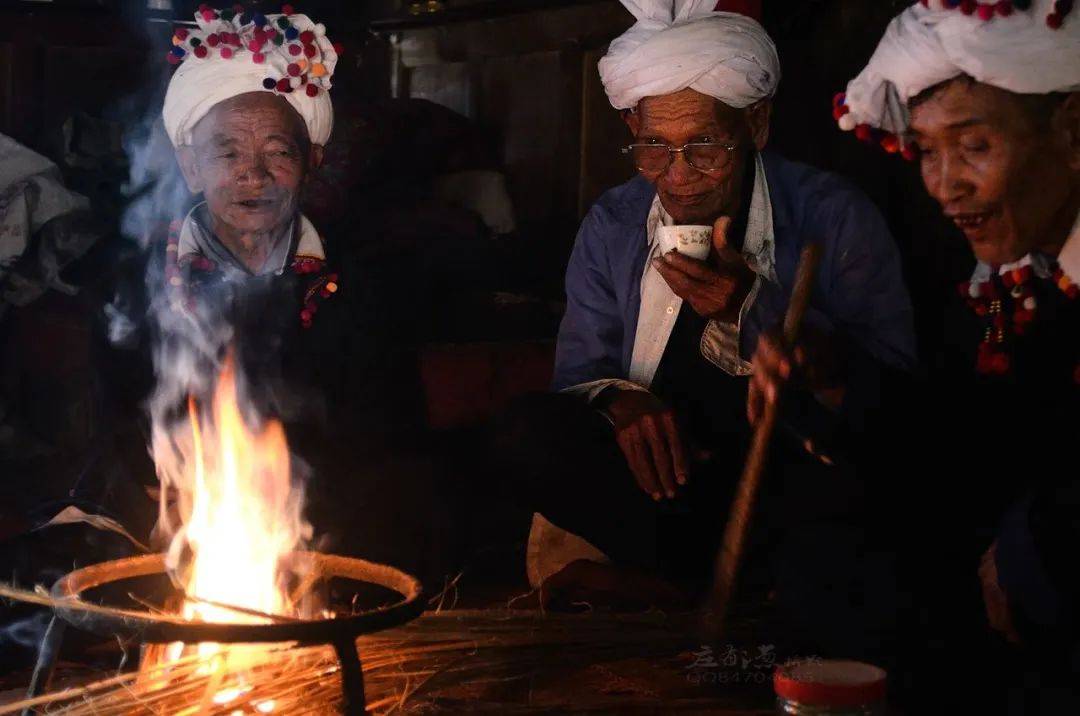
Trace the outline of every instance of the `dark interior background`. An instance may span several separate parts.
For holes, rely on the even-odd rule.
[[[409,293],[417,325],[401,333],[413,381],[402,389],[402,403],[421,428],[436,436],[481,425],[513,396],[546,386],[562,300],[562,275],[579,221],[599,193],[631,176],[632,168],[617,151],[629,135],[604,95],[595,66],[610,40],[631,25],[632,17],[616,0],[372,0],[341,2],[298,0],[293,7],[328,25],[330,37],[346,46],[333,81],[336,122],[325,165],[307,195],[306,209],[339,252],[353,252],[389,266],[417,265]],[[158,112],[170,68],[163,59],[175,20],[189,20],[198,3],[184,0],[0,0],[0,131],[57,162],[69,187],[86,195],[109,230],[100,243],[107,261],[110,247],[127,241],[119,230],[129,166],[124,143]],[[884,212],[899,243],[915,303],[924,358],[932,361],[944,339],[939,316],[946,294],[970,269],[972,260],[961,238],[943,222],[919,185],[917,167],[838,130],[830,114],[832,95],[862,68],[887,22],[910,0],[764,0],[765,25],[778,44],[784,73],[775,105],[771,147],[789,157],[847,175],[866,191]],[[47,441],[65,443],[63,454],[83,454],[94,436],[93,387],[80,384],[80,366],[91,360],[94,301],[54,293],[5,317],[1,331],[3,390],[25,413],[27,426]],[[514,208],[515,228],[496,237],[468,210],[438,198],[438,177],[474,170],[501,173]],[[69,269],[91,274],[102,266],[91,263]],[[252,6],[276,13],[280,3],[256,3]]]

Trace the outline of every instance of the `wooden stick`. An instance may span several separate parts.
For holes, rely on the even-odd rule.
[[[754,432],[751,444],[730,510],[721,545],[717,556],[713,587],[707,606],[705,627],[713,637],[721,635],[730,609],[754,514],[757,495],[767,461],[769,447],[777,418],[779,400],[766,403]],[[811,242],[803,248],[797,269],[795,281],[783,326],[783,338],[789,349],[794,347],[810,298],[821,253],[820,244]]]

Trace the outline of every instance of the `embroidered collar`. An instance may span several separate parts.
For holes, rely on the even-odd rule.
[[[206,214],[206,203],[202,202],[191,209],[183,221],[179,235],[178,260],[182,266],[198,259],[209,260],[229,274],[252,275],[235,257],[209,230]],[[298,214],[268,257],[261,274],[281,275],[291,264],[300,261],[325,261],[325,251],[322,239],[315,228],[305,216]]]
[[[763,161],[760,153],[755,153],[755,171],[747,224],[742,253],[751,269],[757,274],[774,283],[779,283],[775,270],[775,244],[773,212]],[[651,250],[655,248],[657,242],[658,226],[674,224],[674,220],[663,206],[658,194],[654,198],[646,222],[647,242]]]

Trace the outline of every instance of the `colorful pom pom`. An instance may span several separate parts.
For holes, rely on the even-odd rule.
[[[199,46],[194,48],[193,52],[196,57],[201,59],[207,57],[208,53],[208,49],[204,46]]]
[[[258,64],[262,64],[265,60],[265,55],[259,52],[255,52],[252,56],[252,61]]]
[[[299,34],[299,38],[303,44],[308,44],[313,42],[315,38],[315,34],[310,31],[305,31]]]
[[[297,44],[291,44],[288,49],[290,55],[295,56],[300,55],[303,51],[301,46]]]
[[[201,16],[204,21],[208,23],[214,21],[217,17],[216,13],[212,10],[208,9],[201,12]]]
[[[978,7],[978,16],[984,21],[989,21],[995,16],[995,5],[991,4],[980,4]]]
[[[315,97],[318,95],[319,91],[318,87],[313,84],[308,84],[305,89],[307,96],[311,97]]]
[[[900,149],[900,141],[894,134],[888,134],[880,140],[881,147],[887,152],[891,154],[897,153]]]
[[[279,47],[283,45],[284,39],[283,35],[274,32],[273,39],[273,44]]]
[[[291,92],[292,88],[288,79],[289,78],[282,78],[277,81],[276,86],[277,91],[282,93]]]
[[[231,59],[234,53],[232,49],[228,47],[222,47],[220,51],[220,56],[224,59]]]
[[[338,42],[332,43],[333,51],[338,55],[343,54],[345,50],[344,45]]]
[[[1013,3],[1009,0],[1000,0],[995,6],[997,14],[1002,17],[1007,17],[1011,15],[1013,11]]]
[[[311,74],[317,77],[321,77],[327,74],[325,66],[320,63],[313,63],[311,69]]]
[[[317,53],[317,48],[312,44],[305,44],[304,47],[304,54],[309,58],[313,58]]]
[[[835,120],[839,121],[841,117],[850,112],[850,108],[845,105],[840,105],[833,108],[833,116]]]
[[[281,12],[286,15],[290,15],[295,14],[294,7],[290,4],[286,4],[281,6]]]
[[[283,30],[288,28],[292,25],[287,18],[282,16],[278,18],[277,23],[278,27],[279,27]]]
[[[181,62],[181,58],[171,52],[166,54],[166,59],[169,64],[176,65]]]
[[[174,35],[181,40],[185,40],[188,36],[188,30],[184,28],[176,28]]]
[[[277,83],[272,77],[268,77],[263,79],[262,84],[263,88],[269,90],[273,90]]]
[[[202,44],[202,40],[196,37],[194,37],[190,39],[190,43],[189,44],[194,48],[199,46]]]
[[[1060,29],[1063,23],[1063,16],[1057,12],[1053,12],[1046,17],[1046,25],[1055,30]]]
[[[871,127],[867,124],[859,124],[854,128],[855,136],[861,141],[869,141],[872,137]]]
[[[962,0],[960,4],[960,8],[961,12],[965,15],[970,15],[974,14],[977,8],[977,0]]]
[[[291,27],[285,30],[285,38],[288,40],[296,40],[299,35],[299,31],[295,27]]]
[[[255,25],[259,27],[262,27],[266,25],[268,21],[264,14],[256,13],[252,19]]]
[[[217,34],[213,33],[208,35],[206,39],[206,44],[212,48],[217,46],[221,42],[220,38]]]
[[[178,46],[174,46],[169,53],[176,58],[182,58],[187,53],[183,48]]]

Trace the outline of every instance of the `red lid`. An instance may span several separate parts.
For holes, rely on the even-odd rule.
[[[795,660],[782,665],[774,671],[774,691],[780,697],[804,705],[831,707],[849,707],[872,704],[884,701],[886,693],[886,672],[878,667],[861,662],[845,660]]]

